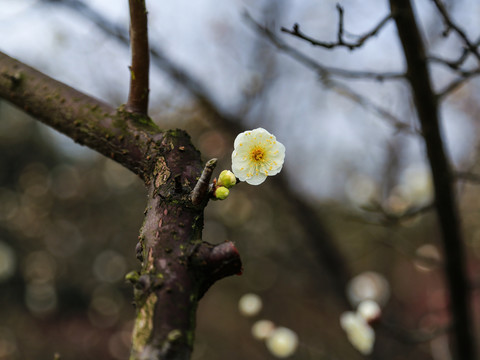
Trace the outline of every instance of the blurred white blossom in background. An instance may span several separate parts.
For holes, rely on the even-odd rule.
[[[374,301],[372,300],[363,300],[359,305],[357,309],[357,314],[364,318],[367,323],[371,323],[378,319],[380,319],[379,318],[381,314],[381,310],[380,306]]]
[[[238,304],[240,313],[245,316],[254,316],[258,314],[261,310],[262,308],[262,302],[261,298],[257,295],[255,294],[250,293],[243,295],[240,299]]]
[[[270,337],[275,329],[275,325],[272,321],[268,320],[260,320],[256,322],[255,322],[251,329],[252,335],[255,339],[260,340],[264,340]]]
[[[264,341],[269,352],[274,356],[278,358],[287,358],[295,353],[299,344],[298,335],[291,329],[281,326],[276,326],[273,321],[266,319],[256,321],[252,326],[251,331],[252,336],[257,340]],[[259,314],[263,306],[261,298],[257,294],[247,293],[240,298],[239,303],[239,310],[241,314],[247,317],[252,317]]]
[[[279,358],[285,358],[293,355],[296,350],[298,346],[298,337],[296,333],[290,329],[283,327],[277,327],[266,340],[266,345],[271,354]]]
[[[368,324],[365,320],[360,314],[353,312],[346,312],[341,315],[340,322],[341,326],[344,330],[351,344],[360,352],[366,356],[372,352],[375,339],[375,335],[373,330]]]

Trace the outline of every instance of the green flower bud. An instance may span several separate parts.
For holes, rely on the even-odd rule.
[[[227,188],[229,188],[233,187],[236,183],[236,178],[234,174],[231,171],[227,170],[223,170],[220,174],[218,180],[218,184]]]
[[[223,200],[227,198],[229,194],[229,190],[225,187],[223,186],[221,186],[215,189],[214,195],[216,199]]]

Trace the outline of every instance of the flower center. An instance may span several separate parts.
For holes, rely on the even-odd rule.
[[[258,148],[258,147],[252,150],[250,154],[253,161],[257,161],[258,162],[263,160],[264,156],[264,152],[262,148]]]

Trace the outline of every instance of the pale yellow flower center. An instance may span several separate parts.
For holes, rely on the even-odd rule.
[[[250,155],[251,159],[256,162],[261,162],[264,158],[265,154],[263,149],[258,147],[256,147],[251,150]]]

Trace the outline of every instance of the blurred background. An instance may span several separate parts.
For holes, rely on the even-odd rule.
[[[208,205],[203,240],[213,243],[234,240],[244,261],[244,273],[215,283],[199,304],[194,359],[273,359],[281,356],[296,359],[359,359],[365,356],[352,346],[340,324],[341,314],[354,310],[363,299],[374,299],[382,308],[382,318],[375,326],[374,359],[451,359],[446,335],[450,319],[443,272],[443,256],[435,217],[431,210],[432,194],[431,181],[408,84],[396,75],[383,80],[342,74],[338,69],[398,74],[404,70],[403,56],[392,21],[357,50],[316,48],[279,30],[297,23],[306,34],[323,41],[336,41],[338,28],[337,2],[344,8],[345,36],[352,41],[374,28],[389,12],[387,1],[310,1],[276,0],[194,1],[178,0],[174,2],[147,1],[152,55],[150,115],[161,128],[186,128],[205,160],[219,158],[218,172],[229,167],[234,138],[240,130],[263,127],[274,134],[287,148],[284,171],[257,187],[241,184],[235,187],[227,200]],[[134,315],[131,286],[123,280],[126,273],[140,267],[134,251],[146,201],[143,182],[117,164],[75,143],[0,100],[0,359],[75,359],[128,359]],[[125,40],[128,33],[128,1],[0,0],[0,50],[59,80],[117,107],[127,99],[130,56]],[[442,98],[441,116],[448,151],[457,172],[478,170],[478,155],[480,82],[474,77]],[[476,324],[480,322],[479,302],[480,230],[478,185],[459,180],[458,187]],[[454,34],[444,35],[444,24],[430,0],[418,0],[414,3],[430,55],[454,61],[462,55],[463,44]],[[276,352],[252,335],[252,326],[262,319],[292,330],[299,340],[292,354]],[[443,2],[472,39],[480,37],[480,3],[473,0]],[[431,62],[434,86],[439,93],[460,75],[441,63]],[[256,294],[252,312],[238,306],[244,294]],[[472,58],[462,64],[465,71],[477,69]]]

